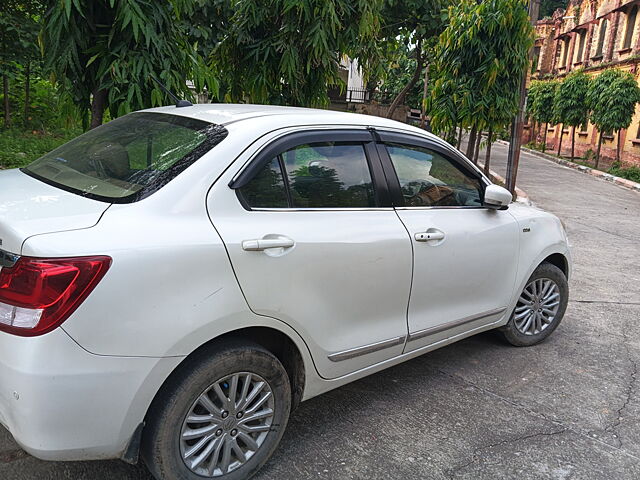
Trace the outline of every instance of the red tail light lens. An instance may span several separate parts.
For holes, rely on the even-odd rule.
[[[44,259],[20,257],[13,266],[0,269],[0,331],[23,336],[32,336],[41,335],[54,329],[64,322],[71,314],[86,298],[102,278],[111,264],[111,258],[106,256]]]

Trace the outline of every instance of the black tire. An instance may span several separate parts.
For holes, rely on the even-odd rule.
[[[273,454],[281,439],[287,424],[291,406],[291,394],[289,380],[285,369],[276,357],[259,345],[246,342],[226,342],[221,346],[199,352],[176,371],[162,388],[148,412],[141,445],[141,456],[153,476],[159,480],[202,480],[206,478],[216,478],[222,480],[245,480],[253,476]],[[181,444],[181,434],[186,417],[194,407],[196,400],[215,383],[227,386],[219,380],[241,372],[253,373],[265,380],[272,392],[273,412],[270,428],[259,447],[246,461],[235,469],[221,475],[209,477],[193,472],[186,464],[182,457]],[[220,442],[233,432],[224,430]],[[236,416],[227,414],[227,420]]]
[[[512,313],[509,322],[503,327],[499,329],[506,341],[515,346],[531,346],[540,343],[553,333],[560,323],[565,313],[568,301],[569,292],[567,279],[563,272],[557,266],[544,262],[536,268],[526,283],[527,286],[533,281],[539,279],[551,279],[558,287],[560,295],[560,302],[556,313],[552,321],[542,331],[532,334],[527,334],[523,333],[516,327],[515,320],[515,309]]]

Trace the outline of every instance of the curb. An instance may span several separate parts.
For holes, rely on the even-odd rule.
[[[640,192],[640,183],[634,182],[630,180],[615,176],[605,172],[572,162],[558,157],[525,147],[521,147],[521,150],[525,152],[567,167],[590,175],[620,186],[633,191]],[[508,142],[497,140],[503,142],[508,146]]]
[[[532,203],[528,195],[525,191],[520,188],[516,186],[515,190],[516,196],[516,202],[531,206]],[[505,185],[506,185],[506,179],[494,171],[490,169],[488,174],[493,178]],[[484,170],[484,165],[479,163],[478,167]]]

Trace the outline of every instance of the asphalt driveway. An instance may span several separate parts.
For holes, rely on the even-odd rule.
[[[560,216],[569,232],[574,258],[574,273],[570,283],[572,297],[564,321],[552,337],[538,347],[511,348],[489,331],[341,388],[303,404],[293,415],[279,451],[256,478],[260,480],[339,479],[488,479],[505,478],[534,479],[640,479],[640,402],[637,381],[640,356],[640,194],[527,154],[522,153],[519,183],[535,204]],[[25,455],[0,426],[0,479],[150,479],[144,469],[117,462],[50,463]],[[492,168],[503,174],[507,147],[495,144]]]

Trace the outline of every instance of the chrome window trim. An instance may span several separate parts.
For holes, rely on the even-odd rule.
[[[333,207],[313,208],[280,208],[275,207],[271,208],[251,208],[250,212],[260,211],[267,212],[296,212],[319,211],[326,211],[330,212],[343,211],[392,211],[395,209],[392,207],[339,207],[331,208]]]
[[[403,344],[406,338],[406,334],[402,336],[396,337],[371,344],[353,348],[338,352],[328,355],[328,359],[333,362],[338,362],[354,358],[363,355],[376,352],[384,349]]]
[[[410,342],[448,330],[479,320],[499,314],[506,311],[506,306],[477,314],[468,316],[463,318],[425,329],[410,333],[409,333],[407,342]]]
[[[476,210],[480,209],[485,210],[489,210],[489,207],[479,206],[423,206],[425,207],[419,206],[405,206],[403,207],[395,207],[395,210],[439,210],[443,209],[447,210],[452,209],[469,209]]]

